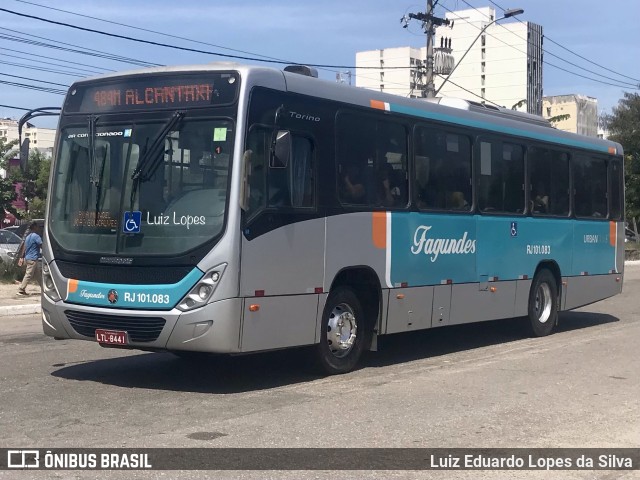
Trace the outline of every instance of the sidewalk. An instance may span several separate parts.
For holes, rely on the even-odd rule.
[[[0,286],[0,317],[28,314],[37,314],[41,312],[40,295],[40,287],[36,284],[29,284],[26,290],[29,296],[23,297],[17,295],[18,285],[14,284],[6,284],[2,283]]]

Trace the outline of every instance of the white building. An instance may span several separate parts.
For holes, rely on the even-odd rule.
[[[490,26],[478,37],[482,29],[496,18],[495,9],[488,7],[446,13],[446,18],[454,22],[453,27],[441,26],[436,29],[434,46],[438,47],[443,39],[450,39],[452,52],[456,64],[468,52],[437,96],[455,97],[480,102],[485,101],[509,108],[521,102],[520,110],[542,115],[542,27],[533,23],[504,20]],[[420,66],[426,60],[426,48],[400,47],[356,53],[356,86],[394,93],[404,96],[422,96],[424,78],[419,69],[390,70],[391,66]],[[434,83],[436,90],[443,84],[443,77],[436,76]],[[378,67],[378,69],[365,69],[361,67]]]
[[[426,48],[398,47],[356,53],[356,86],[409,97],[422,97],[421,69],[426,55]]]
[[[44,153],[48,153],[52,151],[54,145],[56,129],[39,128],[28,122],[23,126],[23,139],[30,138],[30,149],[36,148]],[[0,138],[4,138],[6,142],[10,142],[14,140],[18,140],[18,121],[13,119],[6,118],[0,120]]]

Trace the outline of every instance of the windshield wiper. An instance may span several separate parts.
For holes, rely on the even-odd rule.
[[[101,213],[100,204],[102,193],[102,181],[104,174],[105,167],[107,155],[107,149],[105,146],[103,149],[104,153],[101,160],[100,165],[100,172],[99,177],[95,178],[96,192],[95,218],[95,226],[98,222],[99,213]]]
[[[163,155],[159,155],[164,149],[165,137],[185,115],[185,111],[176,111],[160,131],[151,143],[151,145],[148,144],[148,137],[145,148],[140,157],[131,178],[133,180],[130,201],[130,211],[133,211],[135,200],[140,183],[149,181],[159,166],[163,161]]]
[[[97,167],[95,159],[95,130],[97,119],[97,117],[90,115],[88,119],[88,151],[89,161],[90,183],[98,187],[99,181],[97,171]]]
[[[163,159],[159,154],[164,145],[165,137],[169,132],[185,115],[185,111],[176,111],[173,115],[154,139],[150,146],[143,152],[134,171],[131,176],[132,180],[140,179],[141,183],[149,180]]]

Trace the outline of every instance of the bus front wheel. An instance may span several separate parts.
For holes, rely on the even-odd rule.
[[[348,372],[354,369],[364,349],[366,326],[364,311],[358,298],[354,291],[348,287],[338,287],[329,294],[323,313],[321,328],[320,343],[315,346],[315,354],[318,366],[324,373],[333,374],[340,374]]]
[[[557,322],[558,310],[558,290],[555,277],[548,269],[541,269],[535,276],[532,283],[529,297],[528,308],[528,313],[530,332],[532,336],[539,337],[551,334]]]

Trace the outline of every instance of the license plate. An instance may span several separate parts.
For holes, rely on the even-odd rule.
[[[127,331],[116,331],[112,330],[96,329],[95,332],[96,341],[102,344],[115,345],[124,345],[128,344]]]

